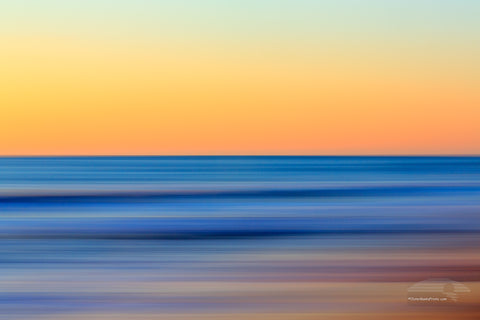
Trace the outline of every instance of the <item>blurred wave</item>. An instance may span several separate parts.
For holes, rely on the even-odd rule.
[[[422,319],[480,319],[478,282],[480,278],[480,157],[415,157],[193,156],[189,157],[74,157],[0,158],[0,319],[13,319],[225,319],[381,319],[394,316]],[[415,283],[430,278],[446,278],[462,282],[472,290],[464,303],[441,307],[407,305],[407,289]]]

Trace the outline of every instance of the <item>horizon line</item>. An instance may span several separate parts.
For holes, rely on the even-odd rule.
[[[49,154],[35,155],[37,154],[29,155],[0,155],[0,158],[78,158],[97,157],[101,158],[124,157],[201,157],[480,157],[480,153],[478,154]]]

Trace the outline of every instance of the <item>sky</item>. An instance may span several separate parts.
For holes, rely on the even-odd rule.
[[[166,0],[0,0],[0,155],[125,155],[234,154],[480,154],[480,1],[473,0]]]

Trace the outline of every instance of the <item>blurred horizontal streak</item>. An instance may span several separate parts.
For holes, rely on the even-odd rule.
[[[412,186],[387,186],[376,187],[325,189],[280,190],[276,189],[268,190],[240,190],[224,191],[220,190],[187,192],[171,192],[167,191],[159,192],[126,192],[112,193],[104,192],[96,194],[60,195],[52,195],[30,196],[26,195],[18,196],[0,196],[0,205],[10,205],[26,203],[30,205],[55,204],[73,204],[90,203],[135,202],[202,200],[209,201],[227,199],[244,199],[246,200],[259,198],[266,200],[280,198],[302,198],[317,197],[321,198],[350,197],[376,197],[393,196],[397,197],[406,196],[436,195],[462,193],[480,193],[480,185],[467,186],[463,185],[434,186],[424,186],[420,185]]]
[[[403,320],[406,315],[411,319],[416,319],[420,320],[429,319],[436,319],[440,320],[455,319],[455,317],[461,317],[474,320],[478,313],[471,311],[466,311],[461,314],[457,312],[447,311],[439,315],[434,311],[428,312],[414,312],[393,314],[386,312],[375,312],[358,314],[352,313],[345,313],[341,312],[335,313],[271,313],[252,314],[250,313],[238,314],[227,313],[221,314],[196,314],[176,315],[167,314],[160,317],[155,314],[135,314],[134,317],[139,320],[157,320],[161,319],[170,320],[207,320],[211,319],[218,320],[242,320],[246,319],[259,320],[289,320],[293,319],[298,320],[326,320],[330,319],[337,320],[383,320],[387,318],[394,320]],[[131,319],[132,315],[118,314],[86,314],[79,316],[61,316],[57,318],[52,318],[48,319],[57,320],[61,319],[70,320],[90,319],[97,320],[116,320]]]
[[[480,319],[480,254],[480,159],[476,157],[65,157],[52,158],[0,158],[0,320],[47,319],[245,319]],[[443,307],[414,307],[406,302],[408,287],[430,278],[448,278],[468,286],[472,290],[460,304]]]

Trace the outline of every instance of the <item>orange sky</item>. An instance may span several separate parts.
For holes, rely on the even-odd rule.
[[[33,33],[28,31],[0,33],[0,112],[0,155],[171,154],[477,154],[480,150],[480,78],[477,46],[468,47],[468,36],[454,45],[440,37],[423,43],[414,36],[399,38],[371,34],[365,29],[359,43],[353,35],[342,35],[345,39],[327,33],[322,39],[295,38],[295,34],[266,41],[266,35],[245,37],[238,41],[204,35],[188,38],[169,36],[156,37],[110,36],[99,34],[41,32]]]

